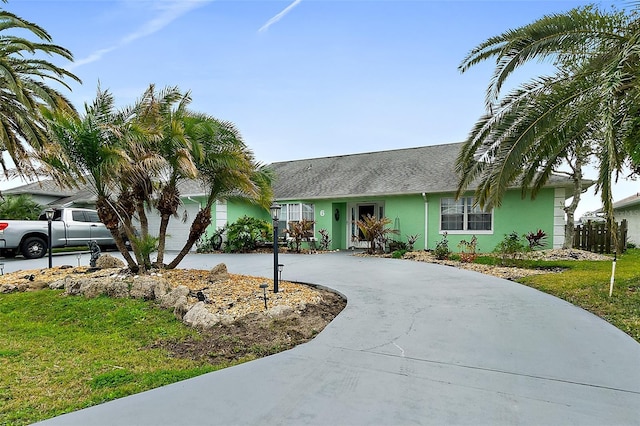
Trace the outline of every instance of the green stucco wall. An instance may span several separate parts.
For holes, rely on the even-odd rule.
[[[407,242],[407,236],[414,235],[420,235],[414,246],[416,250],[424,248],[425,226],[424,222],[425,212],[425,207],[423,197],[418,195],[416,196],[398,196],[385,198],[385,216],[391,220],[390,228],[394,228],[398,224],[400,233],[396,235],[390,235],[390,239],[397,241]]]
[[[234,200],[226,203],[226,212],[227,218],[226,223],[230,224],[236,221],[240,218],[244,216],[259,218],[271,223],[271,218],[268,210],[266,210],[258,206],[252,204]],[[216,211],[216,205],[212,206],[211,219],[211,223],[207,229],[206,233],[207,237],[213,235],[216,229],[216,222],[217,218]]]
[[[493,209],[493,232],[489,234],[475,233],[471,232],[463,234],[449,232],[447,237],[449,244],[449,249],[455,252],[459,250],[457,246],[461,240],[470,241],[474,234],[478,239],[477,252],[492,252],[504,237],[514,231],[521,236],[528,232],[542,229],[547,235],[547,249],[552,247],[554,212],[554,189],[543,189],[538,195],[534,201],[530,197],[523,199],[519,190],[510,191],[505,194],[501,207]],[[440,194],[436,195],[429,195],[429,225],[428,248],[433,250],[442,237],[440,230],[440,198],[453,197],[453,194]]]
[[[278,200],[283,203],[309,203],[315,206],[315,237],[320,240],[319,230],[327,229],[330,234],[332,250],[349,248],[347,225],[349,221],[349,206],[356,203],[378,203],[384,206],[384,214],[391,222],[390,229],[399,224],[400,234],[390,237],[395,240],[406,242],[409,235],[420,235],[414,246],[415,250],[427,249],[433,249],[442,238],[440,230],[440,199],[444,197],[453,197],[453,193],[427,194],[428,210],[428,232],[425,237],[425,200],[421,194],[401,196],[373,197],[338,200]],[[489,233],[457,233],[449,232],[448,237],[450,251],[459,251],[457,246],[461,240],[470,240],[475,234],[478,241],[477,251],[482,252],[492,252],[505,235],[515,231],[520,235],[541,229],[547,233],[547,247],[551,247],[552,241],[554,214],[554,189],[543,189],[533,202],[530,198],[522,199],[519,190],[510,191],[506,194],[500,207],[493,210],[493,231]],[[230,201],[228,205],[228,222],[230,223],[245,215],[271,220],[268,212],[255,206]],[[337,209],[339,213],[339,219],[334,218]]]
[[[231,224],[235,222],[240,218],[246,216],[262,219],[270,222],[271,218],[268,210],[262,208],[253,204],[229,201],[227,204],[227,223]]]

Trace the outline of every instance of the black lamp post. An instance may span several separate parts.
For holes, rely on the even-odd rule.
[[[274,293],[278,293],[278,223],[281,209],[280,205],[274,203],[270,207],[270,211],[273,222],[273,227],[274,231],[273,236],[274,268]]]
[[[54,210],[52,209],[48,209],[44,211],[48,222],[48,267],[52,269],[52,221],[54,214]]]

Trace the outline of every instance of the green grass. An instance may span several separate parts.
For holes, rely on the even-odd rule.
[[[198,362],[170,357],[167,351],[149,348],[151,344],[161,339],[199,338],[197,332],[178,322],[170,311],[158,309],[152,303],[126,299],[68,297],[55,290],[0,295],[0,412],[0,425],[23,425],[202,374],[225,366],[213,366],[204,362]]]
[[[562,273],[530,276],[519,280],[523,284],[553,295],[591,312],[606,320],[635,339],[640,343],[640,249],[631,249],[617,258],[613,295],[609,298],[609,290],[612,268],[612,261],[555,261],[551,262],[537,261],[531,261],[531,265],[539,268],[554,267],[567,268]]]

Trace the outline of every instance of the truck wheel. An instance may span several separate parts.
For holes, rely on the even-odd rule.
[[[25,258],[30,259],[40,258],[44,256],[47,250],[47,245],[45,241],[41,238],[37,237],[28,237],[21,245],[21,252]]]

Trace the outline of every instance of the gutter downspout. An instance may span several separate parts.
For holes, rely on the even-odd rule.
[[[425,192],[422,192],[422,197],[424,201],[425,205],[425,209],[424,230],[425,231],[424,236],[424,249],[427,250],[428,248],[428,200]]]

